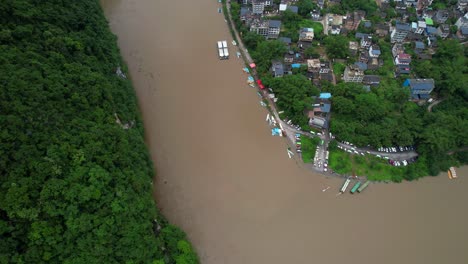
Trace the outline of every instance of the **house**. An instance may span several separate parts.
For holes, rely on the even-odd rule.
[[[319,10],[314,10],[310,12],[310,13],[312,20],[318,21],[321,20],[321,15]]]
[[[372,42],[372,36],[368,35],[367,36],[362,38],[360,42],[361,49],[362,48],[367,48],[371,46]]]
[[[251,9],[248,7],[241,7],[240,14],[240,20],[244,22],[252,18],[253,16]]]
[[[412,22],[411,25],[411,31],[417,34],[423,34],[427,26],[425,21],[419,21],[417,22]]]
[[[312,42],[307,41],[299,40],[297,44],[297,48],[298,47],[303,50],[304,50],[312,46]]]
[[[294,13],[297,14],[298,12],[298,7],[296,6],[289,6],[288,5],[287,10],[289,10]]]
[[[364,49],[364,51],[362,51],[359,57],[359,61],[367,64],[370,58],[368,52],[367,53]]]
[[[400,54],[404,53],[404,49],[403,44],[399,43],[395,43],[392,48],[392,54],[394,58],[399,54]]]
[[[427,9],[431,4],[432,4],[433,0],[418,0],[417,2],[416,9],[418,14],[421,15],[423,10]]]
[[[448,10],[438,10],[433,18],[437,23],[445,23],[449,17],[450,14]]]
[[[433,26],[434,24],[433,19],[431,18],[425,18],[425,22],[427,26]]]
[[[431,17],[435,16],[436,11],[432,10],[432,8],[426,8],[428,9],[424,9],[421,17],[424,19],[429,18],[433,18]]]
[[[314,36],[314,29],[312,28],[302,28],[299,35],[299,39],[300,41],[311,42],[313,40]]]
[[[468,9],[468,0],[458,0],[457,5],[457,10],[461,11],[462,12],[466,12]]]
[[[367,63],[367,69],[370,70],[375,70],[379,68],[383,65],[383,60],[376,58],[370,58],[368,62]]]
[[[411,57],[409,54],[401,53],[403,54],[398,54],[395,59],[396,71],[397,75],[402,74],[409,74],[411,69],[410,70]]]
[[[459,29],[463,27],[468,27],[468,11],[464,16],[459,18],[456,22],[455,24],[458,28]]]
[[[417,0],[405,0],[405,3],[407,7],[416,7],[417,5]]]
[[[307,65],[308,69],[306,69],[310,72],[319,72],[321,67],[321,64],[319,59],[308,59],[307,61]]]
[[[355,62],[354,65],[355,65],[360,69],[363,71],[367,70],[368,68],[367,64],[363,62],[358,61],[360,62]]]
[[[389,26],[385,24],[381,23],[376,25],[376,34],[380,37],[384,37],[388,35],[389,33]]]
[[[449,25],[445,24],[441,24],[437,29],[437,33],[436,34],[442,38],[447,38],[450,34],[450,29]]]
[[[289,46],[289,44],[290,46],[292,41],[291,38],[287,37],[286,37],[279,37],[278,40]]]
[[[437,28],[430,26],[427,27],[425,32],[427,36],[435,36],[437,33]]]
[[[379,85],[380,83],[380,76],[376,75],[365,75],[363,78],[363,84],[367,85],[374,86],[374,87]]]
[[[358,82],[358,83],[362,82],[364,76],[364,72],[355,65],[350,65],[345,68],[343,80],[346,82]]]
[[[348,30],[356,30],[358,27],[362,19],[363,21],[365,14],[365,12],[363,11],[355,11],[351,13],[348,13],[343,19],[344,28],[345,28]]]
[[[334,25],[339,26],[343,25],[343,16],[334,14],[329,16],[329,21],[331,25]]]
[[[363,25],[365,29],[366,28],[368,29],[372,28],[372,22],[370,21],[365,21]]]
[[[257,19],[256,19],[252,21],[250,27],[250,31],[262,36],[267,37],[268,37],[269,29],[269,23],[270,22]]]
[[[323,9],[325,4],[325,0],[317,0],[317,6],[321,9]]]
[[[322,117],[318,117],[314,116],[313,118],[310,118],[309,123],[310,126],[316,127],[320,129],[327,129],[328,127],[328,123],[326,119]]]
[[[330,63],[328,62],[323,62],[322,64],[321,62],[321,67],[319,71],[319,76],[320,80],[325,80],[331,82],[333,82],[333,75],[332,71],[330,67]]]
[[[403,41],[407,35],[411,28],[409,24],[397,21],[395,26],[392,31],[391,36],[391,41],[392,43],[399,42],[403,42]]]
[[[457,31],[456,35],[459,40],[466,40],[464,39],[468,38],[468,27],[462,27]]]
[[[272,61],[272,65],[271,69],[273,76],[274,77],[282,77],[284,74],[284,66],[282,62],[278,61],[274,60],[276,61]]]
[[[253,14],[263,14],[266,5],[266,1],[264,0],[252,0],[252,10]]]
[[[295,58],[294,51],[290,50],[289,52],[284,55],[284,62],[288,64],[292,64],[294,61],[294,56]]]
[[[412,100],[422,100],[430,98],[430,93],[433,91],[434,87],[434,80],[432,79],[408,79],[403,83],[403,87],[409,87],[411,95]]]
[[[350,55],[355,56],[357,54],[358,48],[358,42],[352,41],[350,41],[349,44],[349,53]]]
[[[416,41],[415,43],[414,41],[415,47],[415,53],[419,53],[423,51],[425,49],[425,45],[424,43],[420,41]]]
[[[369,56],[372,58],[378,58],[380,56],[381,52],[379,46],[375,45],[371,45],[369,49]]]
[[[278,38],[280,32],[281,26],[281,21],[277,20],[269,20],[268,25],[268,38],[270,39],[274,39]]]
[[[332,24],[330,33],[333,35],[339,35],[341,31],[341,27],[337,25],[333,25]]]

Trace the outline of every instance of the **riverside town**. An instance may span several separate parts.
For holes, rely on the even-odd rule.
[[[241,55],[247,65],[243,70],[247,75],[247,84],[260,90],[261,104],[271,111],[266,120],[272,127],[272,135],[286,136],[291,141],[287,153],[291,159],[296,152],[304,163],[310,163],[316,172],[356,179],[359,185],[363,180],[398,182],[450,170],[468,161],[468,123],[466,113],[468,96],[467,81],[466,47],[468,32],[467,1],[391,0],[294,1],[242,0],[223,3],[233,37],[240,45],[230,47]]]

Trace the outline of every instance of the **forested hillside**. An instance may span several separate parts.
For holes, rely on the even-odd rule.
[[[125,73],[114,36],[109,29],[97,0],[65,1],[57,0],[0,0],[0,263],[198,263],[197,258],[183,232],[166,222],[158,213],[152,198],[153,167],[144,142],[142,125],[135,96],[129,80],[115,73],[120,65]]]

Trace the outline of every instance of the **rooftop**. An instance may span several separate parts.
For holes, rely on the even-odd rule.
[[[410,31],[411,28],[409,24],[408,23],[404,23],[397,21],[396,24],[396,26],[395,26],[397,30],[404,31]]]
[[[269,27],[278,28],[282,27],[281,26],[281,21],[279,20],[269,20]]]
[[[426,24],[429,25],[433,25],[434,24],[432,19],[430,18],[426,18],[425,21]]]

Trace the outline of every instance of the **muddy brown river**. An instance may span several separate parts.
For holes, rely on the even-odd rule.
[[[103,8],[130,70],[145,124],[147,142],[156,166],[155,195],[158,205],[169,220],[185,229],[200,256],[202,263],[212,264],[269,263],[425,263],[468,263],[468,229],[466,225],[468,213],[468,171],[466,167],[458,169],[459,179],[450,181],[445,174],[403,184],[372,184],[360,195],[345,194],[336,196],[342,180],[315,174],[305,169],[293,159],[288,158],[284,139],[272,136],[265,119],[267,112],[260,105],[255,90],[247,86],[241,61],[233,56],[235,49],[230,44],[231,60],[221,61],[217,58],[216,41],[226,39],[232,42],[223,15],[216,12],[219,5],[216,0],[102,0]],[[322,193],[328,185],[332,188]]]

